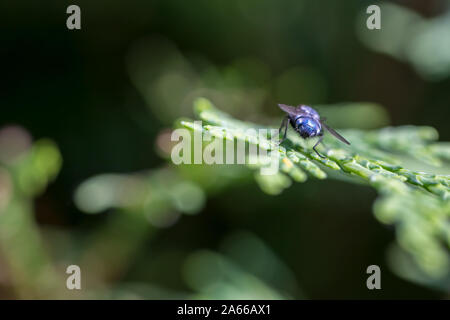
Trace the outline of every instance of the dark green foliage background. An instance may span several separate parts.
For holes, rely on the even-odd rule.
[[[247,106],[245,100],[230,113],[244,120],[255,120],[260,115],[277,120],[281,115],[275,103],[333,104],[344,101],[368,101],[378,103],[385,107],[393,125],[411,124],[432,126],[438,130],[441,141],[449,141],[450,77],[434,82],[424,80],[409,64],[369,50],[357,38],[355,32],[356,16],[370,4],[366,1],[251,1],[239,4],[229,1],[76,1],[82,10],[82,31],[68,31],[65,26],[67,2],[46,1],[34,2],[7,1],[0,4],[0,53],[3,83],[0,89],[0,126],[17,124],[27,129],[35,139],[47,137],[53,140],[61,151],[63,166],[55,182],[34,200],[34,216],[45,239],[53,239],[45,233],[50,229],[70,234],[74,241],[71,264],[77,264],[76,258],[100,229],[123,213],[111,209],[101,215],[85,215],[75,205],[73,199],[76,188],[89,177],[107,172],[127,173],[165,166],[168,162],[156,152],[155,141],[163,129],[170,128],[176,119],[165,106],[146,100],[133,82],[127,64],[130,48],[143,39],[165,39],[200,70],[203,59],[220,70],[228,69],[236,59],[250,58],[261,62],[273,78],[297,66],[312,68],[320,75],[327,92],[311,94],[295,86],[279,91],[250,77],[250,83],[236,81],[231,84],[244,92],[249,88],[272,88],[259,104]],[[129,282],[162,287],[151,297],[162,298],[165,291],[183,293],[192,291],[182,276],[183,263],[190,253],[202,248],[217,251],[224,238],[240,230],[250,232],[262,240],[292,272],[301,291],[295,298],[445,298],[445,293],[405,281],[391,272],[386,263],[386,249],[395,237],[393,229],[380,224],[371,213],[376,194],[371,188],[338,181],[309,179],[307,183],[294,185],[279,196],[268,196],[250,179],[210,195],[203,210],[196,216],[184,216],[171,228],[159,229],[143,240],[126,262],[122,271],[105,280],[112,292],[115,287]],[[445,1],[410,1],[405,5],[425,17],[433,17],[443,13]],[[377,263],[382,269],[382,291],[368,291],[365,285],[366,267]],[[18,296],[10,282],[4,280],[0,285],[0,298],[14,298]],[[0,269],[9,264],[0,260]],[[304,97],[304,101],[293,100]]]

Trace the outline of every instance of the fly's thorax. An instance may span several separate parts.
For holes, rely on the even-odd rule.
[[[320,120],[320,117],[317,111],[311,107],[306,105],[301,105],[300,108],[302,110],[303,116],[311,117],[318,121]]]

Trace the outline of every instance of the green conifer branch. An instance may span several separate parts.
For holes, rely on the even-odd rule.
[[[201,98],[195,102],[196,115],[204,122],[202,126],[195,125],[193,121],[181,120],[181,125],[192,130],[210,134],[214,137],[245,141],[276,153],[279,159],[281,173],[273,175],[261,175],[255,170],[255,178],[262,190],[270,194],[278,194],[294,182],[305,182],[309,176],[320,179],[331,177],[357,183],[364,183],[376,189],[379,195],[374,205],[374,212],[377,219],[383,223],[396,226],[397,239],[400,246],[412,255],[422,271],[431,279],[449,277],[450,262],[450,175],[441,173],[449,173],[448,162],[450,158],[450,142],[437,142],[438,134],[434,128],[422,126],[410,126],[388,127],[376,130],[342,130],[343,134],[353,145],[347,146],[332,138],[325,137],[326,152],[321,149],[326,156],[325,160],[320,158],[312,149],[309,143],[294,133],[288,133],[288,140],[281,146],[272,142],[269,138],[262,138],[243,134],[244,129],[265,127],[238,120],[215,108],[208,100]],[[422,165],[427,172],[409,168],[404,163],[414,163],[415,167]],[[259,165],[249,165],[254,169]]]

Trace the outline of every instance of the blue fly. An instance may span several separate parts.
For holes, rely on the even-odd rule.
[[[326,158],[316,150],[316,146],[322,142],[323,138],[324,128],[341,141],[349,145],[351,144],[342,136],[324,123],[325,119],[321,119],[317,111],[310,107],[311,106],[301,105],[295,107],[282,104],[278,104],[279,108],[288,114],[283,119],[279,131],[281,134],[282,129],[285,129],[283,138],[280,142],[280,144],[285,141],[289,122],[292,127],[302,138],[306,139],[317,136],[319,139],[312,148],[321,158]]]

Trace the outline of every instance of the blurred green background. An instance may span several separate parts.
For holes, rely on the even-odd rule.
[[[340,112],[332,110],[326,115],[334,126],[369,129],[390,125],[426,125],[436,127],[443,142],[450,139],[448,122],[450,99],[450,17],[448,1],[393,1],[382,4],[382,31],[368,31],[365,10],[373,1],[177,1],[58,1],[26,2],[5,1],[0,4],[1,59],[3,80],[0,92],[0,298],[243,298],[339,299],[448,298],[448,292],[407,280],[390,268],[389,249],[395,237],[395,231],[377,222],[371,211],[377,193],[368,187],[335,180],[314,180],[294,185],[278,196],[270,196],[261,191],[246,168],[189,166],[176,168],[167,160],[170,150],[169,135],[175,119],[192,115],[192,102],[200,96],[209,98],[216,106],[238,118],[276,126],[282,118],[276,103],[321,105],[341,104]],[[73,264],[82,267],[82,291],[65,290],[66,266]],[[366,289],[366,268],[375,263],[382,269],[382,290],[370,291]],[[70,31],[66,28],[66,7],[74,3],[81,7],[82,30]],[[345,102],[372,102],[371,107],[357,109],[345,108]]]

